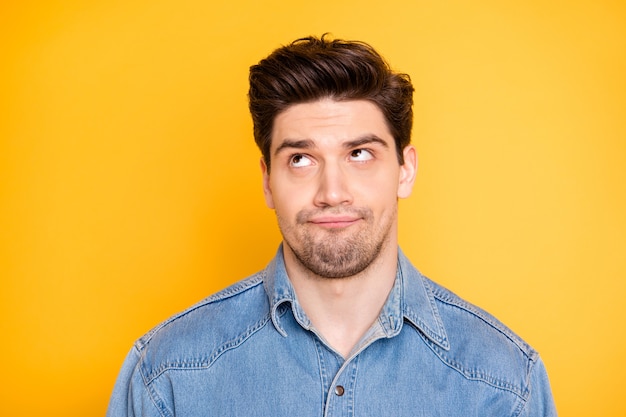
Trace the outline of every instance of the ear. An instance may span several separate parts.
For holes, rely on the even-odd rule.
[[[263,156],[260,160],[260,167],[262,172],[263,182],[263,189],[266,205],[271,209],[275,209],[274,205],[272,193],[270,186],[270,178],[269,171],[263,158]]]
[[[400,172],[397,197],[400,198],[406,198],[411,195],[416,176],[417,168],[417,153],[415,147],[412,145],[407,145],[403,150],[404,163],[400,167]]]

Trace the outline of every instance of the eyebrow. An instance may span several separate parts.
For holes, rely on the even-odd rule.
[[[385,148],[389,148],[388,143],[376,135],[370,135],[368,134],[343,143],[342,146],[347,149],[357,148],[361,146],[374,143],[382,146]],[[278,155],[282,151],[289,148],[296,149],[311,149],[316,147],[314,141],[310,139],[295,140],[289,139],[285,139],[277,148],[274,153],[274,155]]]
[[[310,149],[316,147],[313,141],[309,139],[295,140],[289,139],[285,139],[277,148],[274,153],[274,155],[278,155],[283,150],[288,148],[301,149]]]
[[[366,135],[344,143],[343,147],[348,149],[355,148],[365,145],[372,144],[380,144],[385,148],[389,148],[388,143],[376,135],[370,134],[372,135]]]

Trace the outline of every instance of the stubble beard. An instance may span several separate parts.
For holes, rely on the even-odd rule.
[[[338,229],[312,230],[312,225],[308,223],[308,219],[321,212],[318,210],[310,210],[298,212],[295,225],[291,225],[277,213],[277,218],[285,243],[291,250],[301,266],[318,276],[323,278],[334,279],[352,277],[367,269],[378,257],[388,242],[392,225],[396,218],[395,210],[375,225],[373,213],[370,208],[352,208],[348,210],[338,210],[333,208],[321,210],[328,214],[344,214],[348,213],[358,215],[366,225],[355,232],[350,229],[359,225]]]

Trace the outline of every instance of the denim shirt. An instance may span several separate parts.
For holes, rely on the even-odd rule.
[[[396,280],[378,319],[349,355],[344,359],[318,335],[300,305],[286,272],[281,248],[266,269],[212,296],[161,324],[138,340],[128,355],[117,380],[107,413],[108,417],[135,416],[219,416],[298,417],[372,416],[436,416],[455,417],[556,416],[555,409],[545,368],[537,352],[493,317],[421,275],[400,251]]]

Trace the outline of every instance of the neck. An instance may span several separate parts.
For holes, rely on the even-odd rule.
[[[375,261],[357,275],[344,278],[325,278],[317,276],[300,264],[288,245],[284,245],[285,262],[288,274],[297,295],[299,302],[316,330],[326,341],[329,345],[346,358],[354,347],[378,317],[395,281],[397,266],[397,244],[387,243]]]

